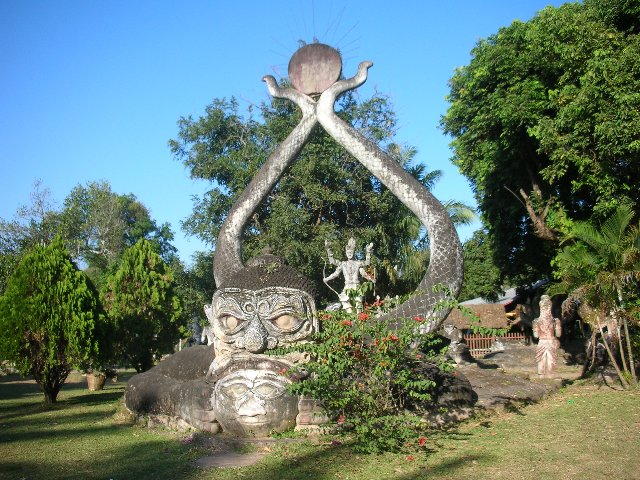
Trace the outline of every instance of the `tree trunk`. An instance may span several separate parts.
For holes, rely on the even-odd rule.
[[[48,406],[49,405],[56,403],[57,395],[58,392],[45,391],[44,394],[45,402]]]
[[[596,354],[596,338],[597,332],[592,329],[592,335],[591,339],[590,344],[591,351],[590,360],[586,359],[583,368],[582,373],[580,378],[586,378],[587,374],[591,372],[595,368]],[[587,355],[589,355],[589,348],[587,348]]]
[[[628,383],[622,374],[618,366],[614,356],[610,348],[602,328],[602,326],[598,320],[598,325],[601,335],[602,340],[604,344],[606,350],[618,376],[624,389],[628,389],[630,385]]]
[[[622,362],[622,367],[623,371],[628,372],[629,370],[627,366],[627,364],[625,356],[625,352],[623,347],[621,331],[617,318],[616,317],[616,321],[618,324],[617,331],[619,348]]]
[[[528,194],[521,188],[519,192],[524,202],[525,207],[534,227],[534,232],[537,237],[541,239],[554,242],[558,242],[558,235],[550,228],[546,225],[546,220],[551,204],[551,199],[548,199],[545,206],[541,212],[537,212]]]
[[[638,381],[636,373],[634,357],[632,349],[631,343],[626,316],[623,315],[622,321],[625,333],[625,337],[627,346],[627,350],[629,358],[630,368],[634,384],[638,384]]]

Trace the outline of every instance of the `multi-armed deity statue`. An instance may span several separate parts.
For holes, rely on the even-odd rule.
[[[350,291],[357,291],[360,284],[360,277],[375,283],[375,277],[368,272],[365,268],[371,265],[371,255],[373,248],[373,244],[369,243],[365,249],[366,255],[364,261],[358,260],[354,258],[356,246],[355,238],[350,238],[345,249],[346,257],[346,261],[340,261],[336,260],[329,246],[328,241],[325,241],[325,247],[327,252],[329,263],[337,267],[333,273],[322,280],[332,289],[327,282],[341,275],[344,277],[344,286],[342,291],[338,295],[342,308],[351,313],[352,308],[349,296]],[[363,299],[361,294],[356,294],[354,298],[357,312],[362,311]]]
[[[448,313],[447,308],[437,308],[438,303],[448,295],[457,295],[462,281],[462,251],[457,234],[445,209],[429,192],[394,160],[334,113],[334,103],[340,94],[358,87],[366,81],[371,62],[362,62],[353,78],[340,80],[342,65],[339,53],[327,45],[316,43],[301,47],[293,56],[289,64],[290,88],[280,88],[272,76],[263,77],[271,96],[293,101],[302,111],[302,119],[289,135],[274,151],[234,204],[220,230],[214,260],[214,274],[217,288],[210,305],[204,307],[214,336],[212,345],[187,348],[171,356],[149,371],[132,377],[125,393],[125,404],[132,411],[176,418],[197,428],[213,432],[223,430],[239,436],[264,436],[273,431],[283,431],[295,425],[303,426],[326,422],[327,418],[313,400],[291,396],[286,386],[301,379],[285,375],[291,367],[307,360],[303,355],[294,353],[282,356],[264,355],[269,350],[308,341],[318,328],[314,283],[275,256],[268,254],[253,259],[244,266],[241,259],[242,233],[254,213],[304,146],[312,131],[318,124],[372,173],[420,219],[429,234],[431,252],[428,270],[415,295],[386,316],[399,319],[420,316],[427,319],[424,332],[436,331]],[[367,246],[365,261],[353,260],[355,244],[347,245],[347,261],[337,262],[330,253],[330,258],[337,269],[327,280],[342,274],[346,283],[343,293],[357,285],[359,273],[367,279],[365,267],[370,261],[372,245]]]

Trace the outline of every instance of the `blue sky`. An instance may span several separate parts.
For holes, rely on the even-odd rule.
[[[345,76],[352,76],[360,60],[373,60],[368,82],[358,90],[364,98],[375,89],[389,95],[399,120],[398,141],[418,147],[417,161],[444,172],[433,193],[441,200],[455,199],[475,205],[469,184],[450,162],[449,140],[438,128],[439,119],[446,111],[447,82],[455,68],[468,63],[474,43],[516,20],[526,21],[547,5],[563,4],[546,0],[464,0],[449,2],[411,0],[394,2],[374,0],[228,1],[52,1],[4,0],[0,3],[0,218],[11,219],[19,206],[28,203],[35,179],[41,179],[59,205],[74,186],[94,180],[107,180],[118,194],[134,193],[158,223],[169,222],[174,230],[180,257],[188,262],[193,251],[209,248],[194,238],[186,238],[179,224],[192,210],[191,195],[204,193],[209,187],[205,182],[194,180],[170,152],[166,143],[177,135],[177,122],[181,116],[200,116],[214,98],[235,96],[243,108],[269,99],[261,78],[266,74],[283,76],[300,39],[310,42],[314,37],[342,50]],[[480,223],[458,230],[462,239],[467,239]]]

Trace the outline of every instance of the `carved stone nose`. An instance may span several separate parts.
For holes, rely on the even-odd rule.
[[[237,412],[239,416],[254,417],[260,415],[264,415],[267,413],[262,403],[257,400],[253,394],[254,393],[249,392],[246,398],[243,399],[237,407]]]
[[[268,333],[260,321],[257,315],[252,318],[252,319],[243,338],[244,348],[253,353],[263,353],[267,348],[267,341]]]

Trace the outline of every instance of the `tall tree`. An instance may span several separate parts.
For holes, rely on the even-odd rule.
[[[361,246],[373,241],[378,278],[378,292],[382,294],[404,292],[418,284],[427,254],[428,242],[423,241],[424,233],[415,217],[376,178],[323,131],[317,128],[297,160],[285,173],[273,191],[259,208],[244,234],[244,254],[251,257],[267,246],[316,282],[322,278],[325,259],[325,239],[329,239],[335,252],[344,247],[349,236],[355,237]],[[206,108],[205,115],[195,121],[192,117],[180,118],[178,138],[169,142],[172,152],[189,170],[192,177],[210,181],[214,187],[203,197],[195,199],[193,214],[183,223],[186,230],[213,245],[223,221],[232,204],[274,149],[289,134],[300,119],[300,113],[291,102],[279,99],[259,105],[259,120],[249,111],[248,119],[241,115],[237,100],[217,99]],[[337,107],[340,116],[385,150],[425,186],[429,188],[440,172],[428,172],[424,166],[415,163],[416,149],[398,144],[395,140],[396,118],[387,97],[379,94],[359,102],[353,94],[347,93],[339,99]],[[319,285],[327,298],[331,295],[324,285]]]
[[[180,337],[180,327],[181,305],[175,290],[174,276],[171,270],[157,252],[150,241],[142,239],[125,251],[115,272],[108,277],[101,295],[104,307],[113,325],[116,349],[126,363],[141,371],[149,369],[162,354],[169,353]]]
[[[13,219],[9,220],[0,219],[0,295],[4,292],[8,279],[18,264],[24,252],[36,246],[44,246],[50,243],[59,230],[60,215],[54,204],[49,190],[43,187],[41,181],[34,182],[34,188],[30,195],[30,204],[19,207]]]
[[[33,375],[44,394],[46,403],[54,403],[60,390],[73,366],[88,360],[95,351],[93,335],[98,317],[98,295],[82,272],[78,270],[67,252],[61,239],[57,237],[47,246],[36,245],[22,259],[9,279],[4,295],[0,297],[0,357],[13,361],[22,375]]]
[[[557,8],[547,7],[528,22],[516,22],[477,44],[468,65],[457,70],[450,81],[449,108],[441,123],[443,130],[453,137],[454,162],[472,183],[484,222],[495,241],[498,265],[503,273],[524,284],[550,274],[550,262],[561,234],[568,232],[574,220],[587,220],[593,212],[598,220],[606,217],[626,197],[636,206],[640,197],[640,60],[640,9],[638,0],[587,0],[582,3],[565,4]]]
[[[497,301],[502,291],[503,286],[501,282],[502,275],[493,260],[494,256],[494,248],[491,238],[487,232],[483,230],[477,230],[472,237],[463,244],[464,264],[464,279],[459,298],[460,301],[481,297],[489,301]]]
[[[139,239],[144,238],[153,242],[158,253],[167,261],[174,255],[176,250],[171,243],[173,234],[168,224],[159,225],[151,218],[148,210],[133,194],[123,195],[113,192],[108,182],[89,182],[75,187],[66,198],[62,209],[55,206],[48,190],[37,181],[31,194],[31,204],[19,208],[12,220],[0,219],[0,294],[4,289],[6,281],[24,252],[36,245],[48,245],[56,234],[63,238],[73,258],[85,271],[96,285],[100,286],[107,273],[115,268],[124,249],[136,243]]]
[[[125,249],[133,245],[140,239],[146,239],[155,243],[157,250],[167,261],[176,250],[170,243],[174,236],[167,224],[157,225],[151,217],[147,209],[133,194],[123,195],[113,192],[108,182],[100,181],[76,186],[65,199],[62,214],[62,231],[74,256],[87,267],[87,272],[99,286],[105,274],[116,266]]]

